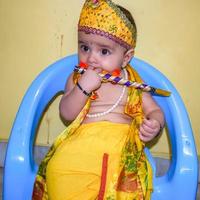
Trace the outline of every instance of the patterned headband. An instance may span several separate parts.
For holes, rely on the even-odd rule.
[[[82,31],[86,33],[90,33],[99,35],[108,38],[122,46],[126,48],[127,49],[134,48],[136,43],[136,30],[134,27],[122,11],[110,0],[86,0],[81,12],[78,27],[78,31]]]

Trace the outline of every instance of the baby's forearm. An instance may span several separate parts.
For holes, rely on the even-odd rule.
[[[62,99],[61,99],[59,107],[60,113],[60,114],[65,120],[70,121],[74,120],[80,112],[84,106],[88,98],[88,96],[84,94],[83,93],[78,87],[77,84],[70,93],[66,95],[63,95]]]
[[[160,110],[162,109],[157,109],[155,110],[154,110],[147,114],[146,115],[145,117],[151,119],[157,120],[160,124],[160,127],[163,128],[165,123],[164,115],[162,111]]]

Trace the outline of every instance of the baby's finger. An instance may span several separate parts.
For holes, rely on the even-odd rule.
[[[147,126],[151,127],[152,125],[152,121],[150,119],[146,118],[144,118],[143,123],[144,124]]]
[[[141,126],[139,131],[140,133],[141,134],[146,137],[152,137],[153,133],[154,132],[150,132],[146,130],[145,130],[143,126]]]
[[[139,135],[140,139],[144,142],[147,142],[151,140],[151,137],[147,136],[144,135],[140,133]]]
[[[141,125],[141,129],[145,130],[143,131],[151,134],[155,131],[154,130],[153,128],[149,126],[144,123]]]
[[[143,122],[145,125],[153,129],[154,129],[160,126],[159,122],[157,120],[153,119],[144,119]]]

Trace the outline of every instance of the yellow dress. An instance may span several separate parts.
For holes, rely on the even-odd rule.
[[[133,88],[129,88],[127,103],[125,107],[125,113],[132,117],[131,125],[115,123],[104,121],[85,124],[81,124],[90,107],[90,98],[83,109],[75,120],[57,138],[42,162],[39,168],[34,187],[32,200],[96,200],[149,200],[152,190],[152,171],[144,152],[144,144],[139,138],[139,128],[143,120],[142,101],[141,91],[137,90]],[[129,79],[137,82],[141,81],[137,73],[129,66],[126,67],[129,75]]]
[[[69,199],[78,200],[92,200],[97,199],[100,189],[103,158],[104,154],[108,154],[106,185],[107,187],[114,173],[117,173],[118,170],[121,152],[128,133],[129,128],[129,124],[121,124],[104,121],[101,122],[91,123],[81,125],[76,131],[76,135],[73,135],[61,144],[52,158],[49,162],[47,168],[47,188],[50,199],[57,200],[71,200]]]

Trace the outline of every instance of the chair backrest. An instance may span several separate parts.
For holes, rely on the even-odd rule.
[[[49,102],[58,92],[63,91],[67,78],[72,71],[74,67],[78,62],[77,55],[73,55],[64,58],[51,65],[42,72],[32,83],[25,95],[18,111],[10,136],[6,154],[3,183],[3,200],[9,200],[13,199],[20,200],[30,200],[31,198],[34,180],[38,168],[33,158],[33,148],[36,130],[41,116]],[[182,200],[195,199],[197,188],[198,166],[197,157],[193,135],[186,109],[177,91],[167,78],[152,66],[139,59],[134,58],[131,60],[131,64],[139,73],[145,82],[153,86],[171,91],[172,93],[170,97],[166,97],[154,96],[155,99],[162,108],[165,114],[167,124],[169,131],[169,136],[171,144],[172,158],[169,169],[165,175],[161,177],[154,177],[154,191],[152,195],[152,199],[159,200],[180,199]],[[146,152],[155,172],[155,163],[147,148]]]

